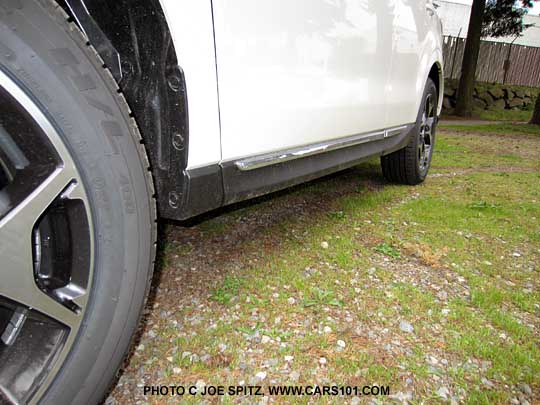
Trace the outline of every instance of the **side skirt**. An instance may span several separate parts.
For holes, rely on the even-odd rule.
[[[367,159],[391,153],[406,146],[416,124],[408,124],[401,127],[364,134],[298,148],[229,161],[209,166],[184,171],[184,176],[187,186],[180,217],[174,219],[187,219],[222,206],[249,199],[286,188],[354,166]]]

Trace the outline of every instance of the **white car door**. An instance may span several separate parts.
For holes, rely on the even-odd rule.
[[[221,131],[222,160],[226,161],[357,134],[385,128],[387,83],[390,71],[393,33],[391,0],[214,0],[213,7]]]

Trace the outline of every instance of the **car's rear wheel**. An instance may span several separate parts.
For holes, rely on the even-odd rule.
[[[50,0],[34,1],[8,1],[0,3],[0,402],[15,403],[39,402],[55,404],[98,402],[102,398],[122,361],[138,323],[151,277],[155,252],[156,216],[152,182],[148,162],[137,128],[115,83],[94,50],[58,6]]]
[[[437,121],[437,90],[433,81],[428,78],[425,88],[417,118],[416,124],[412,130],[408,145],[404,148],[387,155],[381,157],[381,163],[383,174],[388,181],[404,184],[415,185],[424,181],[430,168],[435,140],[435,133]]]

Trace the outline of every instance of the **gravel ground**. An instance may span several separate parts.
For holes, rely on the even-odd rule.
[[[173,397],[145,396],[142,387],[149,384],[204,385],[264,385],[291,384],[390,385],[390,397],[324,397],[324,403],[388,403],[491,402],[523,404],[540,403],[539,376],[525,366],[516,365],[507,375],[499,366],[520,356],[536,356],[538,351],[512,351],[521,338],[538,347],[540,323],[538,249],[535,240],[506,239],[502,242],[465,227],[449,234],[447,244],[440,244],[439,228],[416,223],[407,207],[416,207],[425,198],[453,195],[468,196],[489,177],[524,176],[523,188],[539,181],[540,138],[526,138],[530,145],[514,152],[521,160],[492,157],[506,155],[512,140],[495,137],[496,142],[485,142],[486,134],[463,141],[459,135],[443,131],[442,157],[458,144],[466,150],[477,142],[485,143],[484,164],[453,164],[441,159],[426,184],[415,188],[388,186],[382,178],[376,161],[299,187],[228,208],[183,225],[161,224],[161,247],[153,287],[135,345],[106,404],[203,402],[246,403],[261,402],[308,403],[321,401],[320,397]],[[525,332],[498,323],[476,293],[500,286],[523,293],[525,305],[515,307],[503,298],[498,302]],[[486,343],[507,347],[513,358],[466,345],[468,341],[485,335]],[[489,284],[479,286],[479,275],[490,274]],[[477,204],[483,215],[491,208],[483,200]],[[494,269],[507,269],[511,276],[489,273]],[[475,245],[459,256],[461,246]],[[529,225],[538,228],[538,218],[533,217]],[[538,198],[538,193],[523,199]]]

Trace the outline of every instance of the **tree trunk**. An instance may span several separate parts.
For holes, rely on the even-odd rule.
[[[485,0],[474,0],[472,5],[470,18],[462,65],[461,74],[457,95],[456,115],[465,117],[472,116],[473,108],[473,94],[475,82],[475,76],[480,46],[482,25],[485,6]]]
[[[534,109],[532,117],[529,123],[531,124],[540,125],[540,92],[536,100]]]

